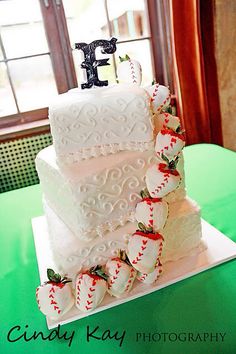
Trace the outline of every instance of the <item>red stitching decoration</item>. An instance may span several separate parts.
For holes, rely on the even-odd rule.
[[[135,74],[134,66],[132,61],[129,59],[129,61],[128,59],[131,71],[131,76],[133,80],[133,83],[137,83],[137,78]]]
[[[159,83],[155,84],[155,85],[154,89],[152,93],[152,97],[150,98],[150,102],[153,102],[154,101],[156,96],[157,96],[158,89],[159,87]]]
[[[163,107],[171,97],[170,92],[163,102],[163,104],[161,104],[157,110],[157,112],[160,112],[161,111]]]
[[[50,303],[50,305],[54,305],[53,309],[59,314],[61,313],[61,311],[59,307],[60,306],[55,306],[59,304],[54,300],[54,295],[52,293],[56,294],[55,293],[55,290],[53,286],[52,286],[49,291],[49,295],[48,298],[51,299],[52,299]]]

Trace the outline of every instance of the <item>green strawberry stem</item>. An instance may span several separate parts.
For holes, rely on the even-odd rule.
[[[139,230],[145,233],[153,233],[153,228],[151,227],[146,227],[143,223],[139,222],[138,225]]]
[[[176,130],[176,133],[181,134],[183,135],[185,132],[185,130],[181,129],[181,126],[179,125]]]
[[[130,60],[130,58],[126,53],[125,57],[123,57],[119,56],[120,63],[121,62],[122,62]]]
[[[173,160],[169,161],[167,157],[166,157],[162,152],[161,157],[167,164],[169,169],[173,171],[174,170],[176,170],[179,159],[179,156],[178,156]]]
[[[179,159],[178,155],[175,159],[169,162],[169,169],[172,170],[176,170],[176,169]]]
[[[151,198],[150,194],[147,188],[143,188],[145,189],[141,190],[140,194],[142,199],[147,198]]]
[[[161,110],[164,112],[167,113],[172,114],[172,106],[170,105]]]
[[[47,271],[47,275],[48,279],[47,283],[52,282],[57,283],[61,283],[65,284],[69,282],[71,282],[71,280],[65,276],[64,275],[63,279],[59,273],[54,273],[56,272],[52,269],[48,268]]]
[[[118,258],[119,258],[130,266],[132,266],[129,260],[125,250],[123,250],[119,249],[118,254]]]
[[[96,275],[102,278],[107,281],[108,277],[108,276],[104,271],[101,265],[96,265],[98,266],[95,266],[91,268],[90,267],[89,273],[93,275]]]

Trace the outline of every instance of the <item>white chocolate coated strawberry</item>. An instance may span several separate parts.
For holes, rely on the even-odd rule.
[[[185,145],[185,141],[183,136],[182,134],[178,134],[174,132],[170,129],[162,129],[157,135],[156,139],[155,150],[157,154],[161,157],[162,153],[163,154],[170,160],[172,160],[179,155]]]
[[[166,108],[170,105],[170,100],[171,98],[169,88],[165,86],[161,85],[158,84],[158,83],[151,86],[145,88],[145,89],[148,93],[150,96],[150,106],[153,113],[153,114],[160,113],[161,113],[162,110]]]
[[[158,261],[155,267],[154,271],[148,274],[146,273],[142,273],[138,272],[137,279],[143,283],[148,284],[152,284],[157,281],[159,277],[162,272],[162,266],[159,260]]]
[[[110,259],[106,264],[106,273],[108,276],[108,281],[107,279],[108,287],[108,292],[112,295],[116,297],[120,297],[123,295],[128,293],[131,289],[137,273],[136,270],[129,265],[125,262],[118,258],[113,258],[115,259]]]
[[[74,298],[72,292],[71,286],[69,283],[65,284],[59,283],[47,283],[40,286],[36,289],[36,297],[39,308],[41,312],[47,316],[52,319],[57,319],[62,316],[71,309],[74,304]]]
[[[117,74],[119,82],[120,83],[129,83],[133,84],[140,85],[142,80],[142,70],[141,66],[139,62],[133,59],[128,59],[118,64],[117,70]]]
[[[140,272],[145,273],[150,273],[154,271],[157,260],[161,254],[163,243],[163,237],[158,233],[153,234],[151,233],[145,233],[141,231],[137,231],[129,238],[128,249],[128,257],[131,264],[134,268]]]
[[[177,117],[165,112],[162,113],[157,115],[156,114],[154,121],[155,127],[157,131],[159,131],[166,128],[171,129],[175,132],[180,125],[180,119]]]
[[[166,222],[168,214],[168,206],[167,202],[161,199],[157,198],[145,198],[137,204],[135,213],[135,217],[137,221],[137,222],[141,222],[145,227],[149,228],[153,228],[154,231],[157,231],[162,230]]]
[[[105,295],[107,290],[107,286],[106,281],[102,278],[95,275],[90,274],[86,273],[81,273],[77,276],[76,283],[76,307],[83,312],[93,311],[102,301]]]
[[[162,198],[166,196],[168,194],[176,189],[179,185],[181,181],[180,173],[176,170],[171,171],[173,170],[168,169],[168,166],[164,163],[160,163],[158,164],[152,165],[147,171],[145,177],[147,188],[152,198]]]

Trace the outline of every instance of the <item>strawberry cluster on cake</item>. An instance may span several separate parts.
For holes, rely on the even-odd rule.
[[[109,86],[83,90],[75,89],[59,96],[48,109],[53,140],[53,145],[41,151],[36,158],[36,165],[43,192],[43,201],[51,247],[58,271],[66,275],[64,277],[49,269],[47,282],[37,288],[37,301],[42,312],[52,318],[62,317],[74,304],[82,312],[93,311],[102,301],[105,296],[123,297],[131,292],[137,282],[143,282],[145,287],[157,281],[168,261],[175,261],[190,254],[201,242],[201,226],[199,206],[186,196],[184,176],[184,164],[182,151],[185,141],[179,118],[171,114],[170,93],[167,87],[154,83],[148,87],[141,87],[142,72],[140,63],[125,56],[118,67],[118,84]]]

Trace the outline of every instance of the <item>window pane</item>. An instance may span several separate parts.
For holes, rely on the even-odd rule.
[[[147,14],[145,8],[145,0],[118,0],[108,0],[107,2],[110,22],[113,34],[119,40],[137,38],[149,35],[148,30]],[[107,24],[104,29],[104,31],[107,27]]]
[[[0,2],[0,27],[1,35],[7,58],[12,58],[48,52],[48,48],[47,41],[45,36],[44,27],[42,20],[41,12],[38,0],[10,0]]]
[[[17,111],[14,99],[9,82],[6,69],[6,65],[4,63],[0,63],[0,117],[8,115],[17,113]]]
[[[51,63],[49,55],[37,57],[32,58],[10,61],[9,64],[10,73],[12,78],[14,87],[16,92],[17,100],[19,105],[20,111],[25,111],[48,106],[50,99],[57,94],[57,91],[54,80]]]
[[[126,53],[127,54],[132,58],[138,60],[140,63],[142,67],[142,86],[148,85],[152,85],[151,84],[154,78],[153,75],[152,64],[150,50],[150,45],[149,40],[140,40],[142,41],[138,41],[120,44],[117,45],[117,50],[115,53],[117,65],[119,62],[119,56],[120,56],[124,57]]]
[[[88,43],[96,39],[109,38],[109,33],[107,28],[105,28],[107,23],[104,2],[104,0],[63,0],[63,3],[65,11],[70,39],[72,47],[76,42],[86,42]]]

